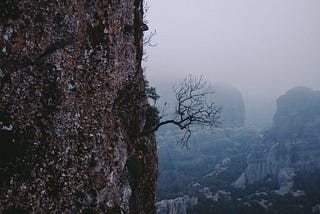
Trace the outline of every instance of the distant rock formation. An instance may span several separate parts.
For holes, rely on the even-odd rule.
[[[320,140],[320,91],[315,91],[305,87],[297,87],[290,90],[284,95],[280,96],[277,100],[277,110],[274,116],[273,121],[273,126],[271,132],[276,138],[281,139],[316,139]]]
[[[160,173],[158,179],[158,194],[164,193],[174,189],[179,189],[187,185],[194,180],[205,175],[210,176],[213,174],[218,174],[224,171],[232,161],[231,159],[225,156],[224,151],[229,150],[229,148],[238,148],[239,144],[244,145],[248,144],[248,148],[251,142],[256,142],[257,131],[242,127],[240,128],[219,128],[209,131],[206,130],[195,132],[188,147],[190,149],[186,149],[177,144],[171,143],[175,141],[175,137],[179,134],[179,130],[175,131],[170,129],[162,130],[157,138],[157,141]]]
[[[280,169],[292,166],[289,154],[289,149],[286,144],[280,143],[276,143],[270,147],[270,144],[260,143],[255,146],[252,153],[248,156],[247,160],[248,166],[245,171],[238,180],[234,182],[235,187],[244,188],[246,184],[251,184],[257,181],[261,181],[268,176],[278,175]]]
[[[161,201],[156,204],[157,208],[157,214],[187,214],[187,208],[191,208],[196,205],[198,204],[198,199],[195,197],[191,197],[187,195],[185,195],[185,196],[174,199],[166,200]]]
[[[303,87],[298,87],[290,90],[284,95],[277,100],[277,111],[275,115],[272,130],[265,136],[261,137],[261,142],[254,147],[252,152],[247,159],[248,165],[245,171],[233,184],[235,187],[244,188],[247,184],[251,184],[257,181],[261,181],[269,176],[277,179],[280,189],[275,193],[284,194],[292,190],[293,183],[293,179],[295,175],[295,171],[313,170],[320,169],[320,92]]]
[[[214,101],[217,106],[221,106],[222,108],[221,116],[222,124],[223,127],[240,127],[244,125],[245,117],[245,107],[243,99],[241,92],[237,89],[231,86],[219,83],[215,83],[214,85],[213,83],[214,93]]]

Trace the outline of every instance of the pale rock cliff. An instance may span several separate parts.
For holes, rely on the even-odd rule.
[[[305,87],[297,87],[290,90],[284,95],[280,96],[277,100],[277,110],[274,116],[273,121],[273,126],[271,131],[274,136],[279,139],[295,139],[320,140],[320,91],[315,91]]]
[[[310,171],[320,169],[320,92],[303,87],[298,87],[288,91],[285,95],[281,96],[277,101],[277,111],[274,117],[273,127],[270,132],[261,138],[261,142],[254,147],[252,152],[247,159],[248,165],[245,171],[232,185],[243,189],[247,184],[251,184],[257,181],[261,181],[269,176],[277,179],[280,189],[275,192],[280,194],[284,194],[292,190],[294,176],[296,171]]]
[[[187,195],[185,195],[185,196],[174,199],[164,200],[157,203],[157,214],[186,214],[187,212],[187,208],[191,208],[196,205],[197,205],[198,201],[196,197],[190,197]]]

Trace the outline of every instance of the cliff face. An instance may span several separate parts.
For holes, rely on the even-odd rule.
[[[304,87],[297,87],[290,90],[284,95],[280,96],[277,100],[277,111],[273,119],[273,126],[271,131],[274,135],[276,137],[280,139],[307,139],[320,140],[320,91],[314,91],[308,88]]]
[[[57,212],[74,213],[88,212],[97,213],[155,213],[155,195],[157,168],[157,157],[154,137],[144,138],[139,137],[145,122],[145,113],[147,102],[141,65],[142,49],[142,0],[118,1],[88,1],[60,0],[54,1],[15,0],[0,2],[0,170],[0,212],[22,212],[53,213]]]
[[[184,197],[175,198],[177,199],[164,200],[160,202],[157,203],[157,214],[187,214],[187,208],[191,208],[196,205],[197,205],[198,202],[196,197],[193,197],[191,198],[187,195],[182,196]]]
[[[245,188],[247,184],[253,184],[254,182],[261,181],[269,177],[274,178],[280,183],[280,179],[284,188],[287,184],[287,182],[291,182],[293,178],[292,174],[294,170],[292,164],[290,155],[291,149],[290,145],[282,143],[275,143],[270,146],[270,144],[258,143],[253,149],[253,150],[246,160],[248,165],[244,172],[233,184],[236,187],[241,188]],[[290,172],[287,177],[284,177],[289,170]]]
[[[238,180],[234,182],[235,186],[244,188],[246,184],[251,184],[257,181],[261,181],[269,176],[276,178],[279,184],[281,194],[291,190],[293,183],[293,179],[296,171],[313,171],[320,168],[320,150],[319,146],[320,140],[320,92],[302,87],[298,87],[288,91],[285,95],[281,96],[277,101],[277,111],[274,117],[273,127],[268,135],[264,137],[258,145],[256,145],[252,152],[247,158],[248,166],[245,171]]]

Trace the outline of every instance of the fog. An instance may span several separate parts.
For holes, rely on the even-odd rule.
[[[250,103],[257,97],[273,100],[294,86],[305,86],[315,89],[320,89],[320,0],[270,0],[266,1],[246,0],[241,1],[235,0],[177,0],[173,1],[165,0],[148,0],[149,9],[147,15],[148,24],[151,31],[156,30],[157,34],[151,40],[158,45],[153,48],[147,48],[148,59],[145,63],[147,77],[153,85],[158,86],[165,82],[181,79],[189,74],[198,75],[203,75],[212,82],[225,82],[239,89],[242,93],[249,109]]]

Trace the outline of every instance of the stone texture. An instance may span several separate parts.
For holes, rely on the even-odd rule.
[[[271,130],[274,136],[280,139],[311,139],[320,140],[320,91],[314,91],[308,88],[304,87],[297,87],[290,90],[284,95],[280,96],[277,100],[277,110],[274,116],[273,121],[273,126]]]
[[[139,137],[145,122],[145,113],[147,102],[141,65],[142,51],[142,0],[118,1],[90,1],[58,0],[54,1],[15,0],[1,1],[0,6],[0,150],[0,213],[7,211],[17,211],[35,213],[80,213],[84,212],[101,213],[155,213],[155,194],[157,170],[157,161],[155,141],[154,137],[146,138]]]
[[[184,195],[186,196],[180,197],[175,199],[165,200],[162,201],[157,203],[157,214],[186,214],[187,212],[187,208],[191,208],[196,205],[197,205],[198,201],[196,197],[192,197],[191,199],[188,195]]]
[[[234,182],[234,186],[242,188],[247,184],[251,184],[257,181],[262,181],[265,177],[270,176],[278,176],[279,170],[285,167],[290,167],[291,163],[288,150],[284,144],[277,143],[271,147],[267,144],[259,144],[255,146],[252,153],[248,156],[247,161],[248,165],[245,171],[238,180]]]
[[[239,188],[244,188],[247,184],[251,184],[257,181],[261,181],[265,178],[270,176],[278,180],[280,189],[275,193],[284,194],[292,190],[294,176],[296,171],[312,171],[320,169],[320,151],[319,147],[320,139],[320,92],[303,87],[298,87],[290,90],[284,95],[277,100],[277,111],[274,117],[273,127],[269,133],[261,138],[261,142],[256,145],[247,160],[248,164],[245,172],[232,184]]]

